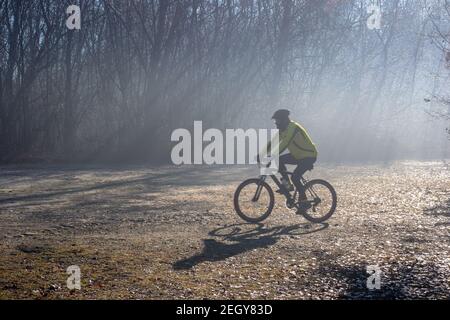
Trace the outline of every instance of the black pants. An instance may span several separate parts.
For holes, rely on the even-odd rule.
[[[286,154],[279,157],[279,171],[284,179],[288,179],[288,175],[286,173],[287,169],[286,168],[286,164],[297,165],[297,166],[293,172],[292,177],[292,181],[295,186],[299,192],[301,200],[306,198],[305,191],[302,184],[300,180],[304,173],[308,170],[312,169],[313,164],[316,162],[317,158],[307,158],[299,160],[295,159],[291,154]]]

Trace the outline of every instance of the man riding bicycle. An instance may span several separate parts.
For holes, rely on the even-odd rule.
[[[292,175],[292,181],[299,192],[299,214],[311,207],[307,202],[301,202],[307,199],[304,188],[301,182],[301,178],[305,172],[312,169],[315,162],[316,162],[318,153],[315,145],[306,131],[300,124],[290,119],[290,111],[285,109],[281,109],[276,111],[272,117],[275,121],[276,126],[279,131],[279,172],[282,177],[281,179],[282,187],[287,190],[278,190],[277,193],[283,193],[293,191],[294,189],[287,173],[286,164],[297,165]],[[281,155],[287,148],[289,153]],[[270,149],[271,143],[270,142],[267,148]]]

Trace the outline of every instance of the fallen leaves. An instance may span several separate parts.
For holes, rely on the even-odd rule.
[[[0,230],[9,235],[1,244],[3,254],[0,258],[0,297],[49,299],[70,298],[140,298],[288,299],[450,298],[450,228],[449,191],[450,171],[442,171],[440,163],[399,163],[390,167],[364,166],[318,167],[311,175],[329,180],[337,189],[339,202],[337,211],[325,228],[307,223],[284,207],[283,198],[276,196],[276,209],[263,226],[244,224],[233,211],[232,195],[236,186],[244,177],[251,176],[254,172],[235,169],[204,172],[200,167],[184,177],[181,171],[171,175],[172,168],[104,171],[100,174],[92,170],[71,171],[71,184],[60,188],[66,174],[63,169],[56,178],[52,173],[42,172],[34,186],[36,195],[62,191],[58,195],[2,204]],[[82,274],[82,290],[70,291],[65,286],[66,276],[65,267],[79,263]],[[379,292],[366,289],[367,265],[379,265],[382,271],[382,287]],[[6,191],[0,191],[0,197],[13,198],[25,190],[23,182],[9,180]],[[182,260],[188,261],[187,268],[175,270],[173,265]],[[161,172],[167,176],[153,181],[152,177]]]

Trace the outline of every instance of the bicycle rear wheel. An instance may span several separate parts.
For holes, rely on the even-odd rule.
[[[272,212],[274,205],[274,194],[270,186],[265,182],[260,179],[248,179],[240,184],[236,190],[234,196],[234,208],[238,215],[244,220],[251,223],[256,223],[265,220]]]
[[[303,215],[306,219],[312,222],[317,223],[323,222],[330,218],[336,209],[337,203],[337,197],[336,192],[330,183],[323,180],[317,179],[309,181],[306,185],[306,189],[307,201],[311,204],[311,208],[306,211]]]

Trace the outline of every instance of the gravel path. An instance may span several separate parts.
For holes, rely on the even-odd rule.
[[[0,167],[0,299],[18,298],[37,299],[103,299],[107,298],[156,299],[212,299],[225,298],[262,299],[374,299],[450,299],[450,168],[442,162],[401,162],[389,165],[343,166],[335,167],[320,165],[308,176],[328,180],[334,185],[338,194],[338,208],[334,216],[325,224],[312,224],[284,207],[284,201],[277,196],[274,212],[263,224],[245,224],[234,212],[232,202],[233,193],[240,181],[258,175],[255,169],[212,167],[165,167],[157,168],[135,167]],[[68,290],[66,268],[72,265],[80,266],[81,273],[81,290]],[[369,265],[377,265],[381,273],[381,289],[369,290],[366,285]]]

